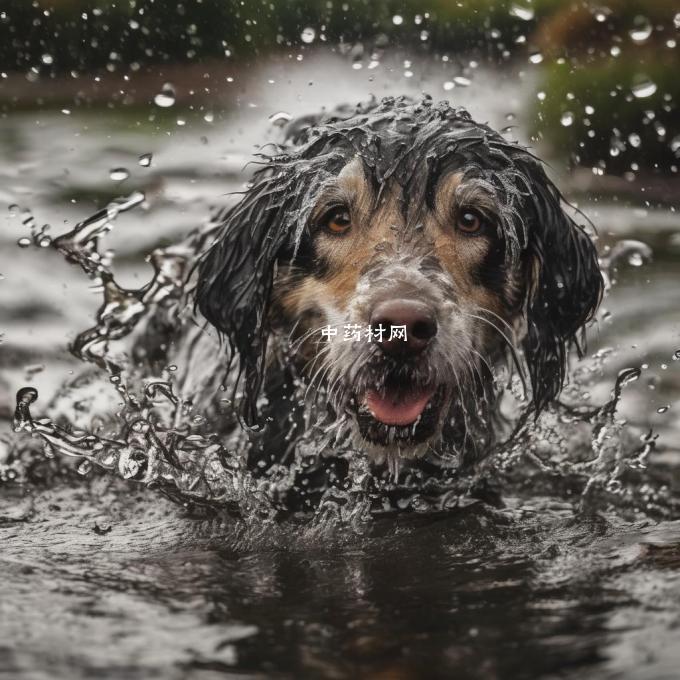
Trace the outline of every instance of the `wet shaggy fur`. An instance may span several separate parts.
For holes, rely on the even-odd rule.
[[[274,419],[287,420],[283,384],[292,381],[314,392],[313,409],[377,461],[451,454],[463,459],[472,448],[476,459],[492,440],[500,386],[494,378],[495,366],[506,360],[528,378],[528,408],[538,413],[559,394],[564,382],[569,346],[580,348],[584,324],[592,317],[602,295],[602,282],[595,249],[587,233],[564,211],[562,197],[530,151],[507,140],[487,126],[475,122],[464,109],[430,101],[386,98],[380,102],[297,121],[289,127],[287,140],[271,155],[261,157],[261,164],[240,201],[225,213],[196,269],[195,304],[226,341],[229,364],[237,375],[243,424],[252,428],[263,424],[262,398],[271,405],[272,399],[280,399]],[[318,336],[321,326],[354,323],[366,324],[377,301],[394,295],[425,300],[437,314],[439,332],[426,353],[414,361],[384,356],[373,343],[343,343],[340,337],[324,345]],[[366,389],[398,393],[421,383],[437,389],[416,428],[387,427],[375,422],[360,401]],[[319,228],[320,213],[335,201],[346,202],[352,214],[352,236],[330,236]],[[485,219],[486,231],[479,238],[448,230],[461,210],[471,207]]]

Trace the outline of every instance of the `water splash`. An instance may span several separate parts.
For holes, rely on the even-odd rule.
[[[599,374],[610,353],[602,350],[592,358],[590,367],[574,371],[572,385],[565,391],[579,406],[558,402],[535,422],[526,417],[517,424],[512,437],[499,444],[477,468],[463,474],[452,468],[433,474],[431,470],[404,467],[381,472],[370,469],[366,457],[334,439],[333,428],[322,429],[308,422],[305,434],[296,440],[288,464],[276,464],[254,472],[247,463],[248,436],[237,426],[230,435],[211,431],[211,419],[175,393],[173,366],[165,366],[162,378],[152,377],[148,362],[140,366],[131,359],[128,346],[117,352],[114,346],[132,337],[154,310],[162,308],[175,320],[188,305],[190,269],[200,245],[220,222],[212,222],[172,247],[156,250],[147,258],[153,271],[149,282],[137,289],[127,289],[116,283],[112,270],[113,255],[99,253],[99,244],[120,214],[144,205],[144,194],[136,192],[114,201],[64,234],[50,240],[50,245],[101,287],[104,299],[92,327],[79,334],[70,347],[73,354],[109,378],[103,382],[119,401],[107,426],[84,431],[50,418],[36,418],[31,414],[39,395],[31,386],[18,390],[14,428],[41,442],[48,458],[57,454],[79,458],[78,473],[86,475],[97,467],[157,489],[177,502],[199,504],[243,517],[271,518],[287,508],[287,496],[300,490],[303,471],[321,465],[329,451],[347,467],[342,481],[319,490],[317,502],[311,505],[320,524],[338,521],[359,526],[373,513],[395,508],[423,512],[454,508],[472,495],[489,499],[488,488],[525,489],[528,481],[552,494],[565,492],[586,511],[603,498],[660,513],[671,507],[663,489],[652,490],[649,484],[632,485],[628,478],[632,471],[643,471],[657,438],[650,432],[635,443],[615,414],[624,389],[641,376],[639,367],[620,372],[609,401],[597,408],[583,407],[582,395]],[[622,241],[602,260],[605,273],[612,271],[622,259],[651,257],[651,250],[641,242]],[[581,429],[580,446],[570,442],[576,428]],[[306,391],[300,386],[301,404]]]

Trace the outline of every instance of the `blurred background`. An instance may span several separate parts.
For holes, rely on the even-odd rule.
[[[73,0],[0,0],[0,481],[1,491],[0,676],[16,678],[211,680],[233,677],[389,678],[464,678],[641,678],[665,680],[678,677],[680,529],[671,521],[647,534],[648,520],[621,501],[620,515],[601,505],[576,516],[566,500],[573,484],[541,462],[556,452],[566,471],[571,457],[592,464],[592,480],[616,494],[619,481],[601,472],[615,465],[619,476],[629,472],[616,453],[656,442],[644,480],[662,480],[635,488],[651,512],[658,497],[676,501],[680,483],[680,238],[678,165],[680,161],[680,0]],[[53,391],[84,367],[67,351],[76,334],[89,327],[102,299],[101,289],[50,247],[50,241],[119,197],[144,191],[143,206],[120,215],[100,245],[121,285],[138,288],[151,279],[148,252],[179,239],[245,186],[255,152],[274,140],[291,117],[377,96],[422,93],[461,106],[542,157],[583,224],[591,222],[611,288],[589,332],[587,359],[574,365],[564,399],[580,407],[605,403],[619,371],[634,368],[611,425],[579,437],[579,426],[561,413],[554,426],[538,432],[517,462],[528,475],[499,514],[465,501],[450,514],[420,512],[384,518],[352,537],[295,523],[271,532],[214,520],[195,522],[141,487],[115,486],[93,473],[72,490],[10,483],[14,470],[4,464],[15,436],[11,423],[17,389],[31,384],[41,392],[32,415],[44,416]],[[86,404],[76,403],[68,419],[94,422]],[[520,489],[529,496],[526,502],[512,497]]]
[[[679,64],[680,6],[676,0],[392,0],[188,0],[179,3],[160,0],[0,0],[0,202],[7,207],[0,215],[0,333],[0,414],[11,414],[15,386],[29,380],[50,392],[75,365],[65,346],[86,325],[101,300],[80,272],[64,263],[48,248],[50,239],[116,198],[139,189],[147,195],[143,210],[123,215],[104,246],[116,251],[116,274],[125,285],[141,286],[150,276],[144,257],[154,248],[171,242],[202,222],[248,180],[248,163],[263,144],[276,139],[282,125],[293,116],[388,94],[429,95],[468,107],[472,115],[536,150],[567,197],[595,223],[603,259],[623,240],[611,269],[615,286],[605,304],[591,343],[592,350],[612,348],[611,372],[641,364],[649,375],[632,388],[626,414],[642,424],[673,428],[672,402],[680,389],[678,371],[668,370],[680,345],[680,301],[677,294],[680,242],[678,165],[680,161]],[[603,382],[600,396],[607,397],[611,385]]]

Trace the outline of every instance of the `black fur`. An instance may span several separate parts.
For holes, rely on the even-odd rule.
[[[368,175],[379,188],[392,177],[402,186],[410,204],[430,205],[438,177],[453,169],[465,168],[467,173],[488,182],[506,209],[499,217],[498,233],[502,256],[496,263],[507,270],[521,266],[524,273],[523,300],[528,330],[522,345],[532,388],[532,406],[538,412],[556,397],[564,384],[568,346],[575,344],[580,354],[581,329],[594,313],[601,297],[603,284],[594,247],[586,232],[563,211],[561,194],[546,175],[541,163],[524,148],[509,142],[485,125],[475,123],[466,111],[443,103],[434,105],[428,97],[417,103],[405,98],[389,99],[374,103],[325,118],[309,118],[293,127],[286,143],[271,157],[266,157],[240,202],[227,212],[219,234],[199,264],[196,303],[202,314],[229,340],[231,360],[237,360],[244,389],[243,417],[250,426],[258,422],[256,400],[263,382],[272,289],[276,267],[290,262],[310,271],[313,254],[307,224],[314,197],[324,181],[336,175],[349,160],[359,154]]]

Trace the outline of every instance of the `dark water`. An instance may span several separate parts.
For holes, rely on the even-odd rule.
[[[48,234],[61,234],[116,197],[143,189],[149,206],[120,215],[105,243],[116,251],[115,277],[126,286],[139,286],[151,277],[143,255],[182,236],[243,184],[242,166],[269,134],[267,117],[278,112],[302,113],[343,100],[355,101],[369,93],[431,91],[444,97],[440,67],[423,67],[423,79],[404,77],[402,67],[378,73],[375,80],[321,57],[313,64],[265,63],[245,81],[240,97],[212,120],[173,108],[163,122],[148,123],[147,112],[80,114],[45,111],[12,115],[0,121],[0,200],[3,204],[0,261],[0,414],[4,419],[0,439],[0,564],[0,670],[10,678],[425,677],[516,678],[676,678],[678,665],[680,526],[677,516],[680,361],[673,358],[680,345],[680,223],[673,209],[577,191],[571,177],[556,177],[599,228],[601,252],[627,238],[651,245],[652,261],[639,261],[640,246],[623,252],[612,272],[615,282],[591,337],[588,360],[575,368],[566,400],[582,407],[606,403],[620,370],[639,367],[640,377],[625,387],[613,418],[586,426],[555,416],[537,425],[517,447],[491,462],[512,468],[501,509],[466,498],[448,511],[392,514],[349,525],[303,516],[276,523],[249,516],[241,520],[171,503],[155,491],[96,470],[81,476],[59,458],[39,463],[24,480],[25,461],[10,461],[8,452],[16,439],[10,424],[16,389],[32,383],[42,394],[33,415],[42,415],[51,394],[81,366],[66,350],[66,342],[89,325],[101,298],[84,276],[50,248],[17,246],[17,241],[49,222]],[[510,72],[501,77],[481,69],[470,86],[445,95],[500,128],[514,114],[520,139],[525,139],[522,97],[531,84]],[[643,437],[657,436],[645,470],[628,470]],[[110,170],[123,167],[131,173],[126,180],[111,179]],[[269,89],[268,80],[291,79],[287,88]],[[87,428],[89,413],[65,415]],[[579,496],[589,481],[595,490],[586,504]],[[152,153],[151,167],[138,164],[139,156]]]

